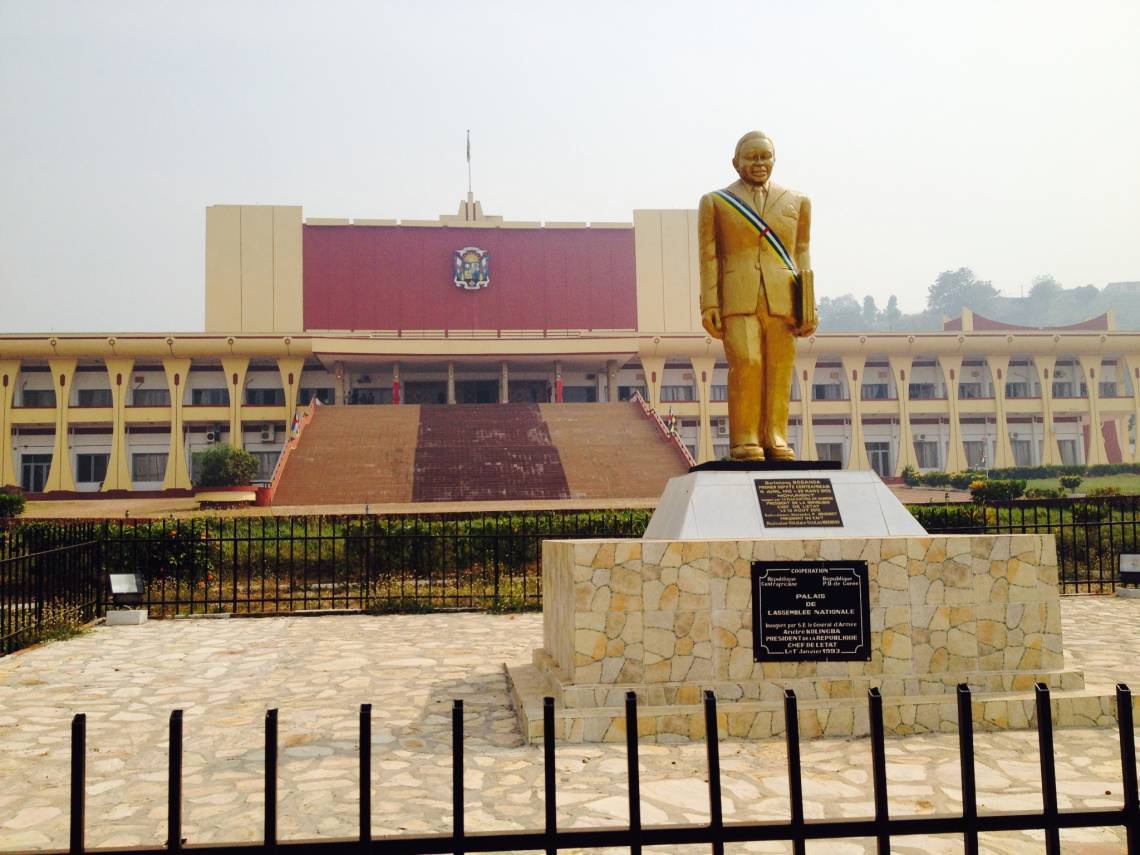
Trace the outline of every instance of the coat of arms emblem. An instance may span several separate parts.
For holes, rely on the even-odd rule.
[[[487,287],[489,283],[489,252],[472,246],[454,251],[454,284],[458,287],[467,290],[476,290]]]

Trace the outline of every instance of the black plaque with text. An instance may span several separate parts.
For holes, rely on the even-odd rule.
[[[752,589],[754,657],[756,661],[867,661],[871,660],[868,570],[866,561],[753,561],[752,566]]]
[[[842,527],[843,523],[830,479],[822,478],[790,478],[786,479],[756,479],[755,484],[764,526],[768,528],[834,527]]]

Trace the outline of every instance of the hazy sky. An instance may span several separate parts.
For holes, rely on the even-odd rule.
[[[819,296],[898,294],[903,311],[919,310],[937,272],[966,265],[1012,296],[1040,273],[1053,273],[1066,287],[1140,278],[1140,2],[1118,2],[716,2],[308,2],[209,2],[0,0],[0,331],[193,330],[203,328],[204,208],[215,203],[302,204],[310,217],[429,218],[455,210],[466,189],[464,131],[472,131],[474,185],[485,211],[510,219],[629,221],[635,208],[690,208],[703,192],[730,183],[732,146],[745,129],[763,128],[777,144],[775,179],[813,197],[812,253]]]

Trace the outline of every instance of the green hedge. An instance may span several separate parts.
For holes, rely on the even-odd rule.
[[[24,512],[26,504],[26,500],[22,490],[17,487],[6,486],[0,489],[0,519],[18,517]]]

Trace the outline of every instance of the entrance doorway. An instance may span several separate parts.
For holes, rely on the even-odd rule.
[[[879,476],[886,476],[891,474],[890,459],[890,442],[866,442],[866,450],[871,467]]]
[[[426,405],[447,404],[447,384],[443,381],[408,381],[405,387],[405,403]]]
[[[460,404],[493,404],[499,402],[499,380],[466,380],[455,382],[455,388],[456,402]]]
[[[37,493],[43,492],[51,465],[52,459],[52,454],[22,454],[21,459],[21,486],[24,491]]]
[[[511,379],[509,386],[510,399],[511,403],[547,403],[550,399],[550,390],[547,380],[515,380]]]

